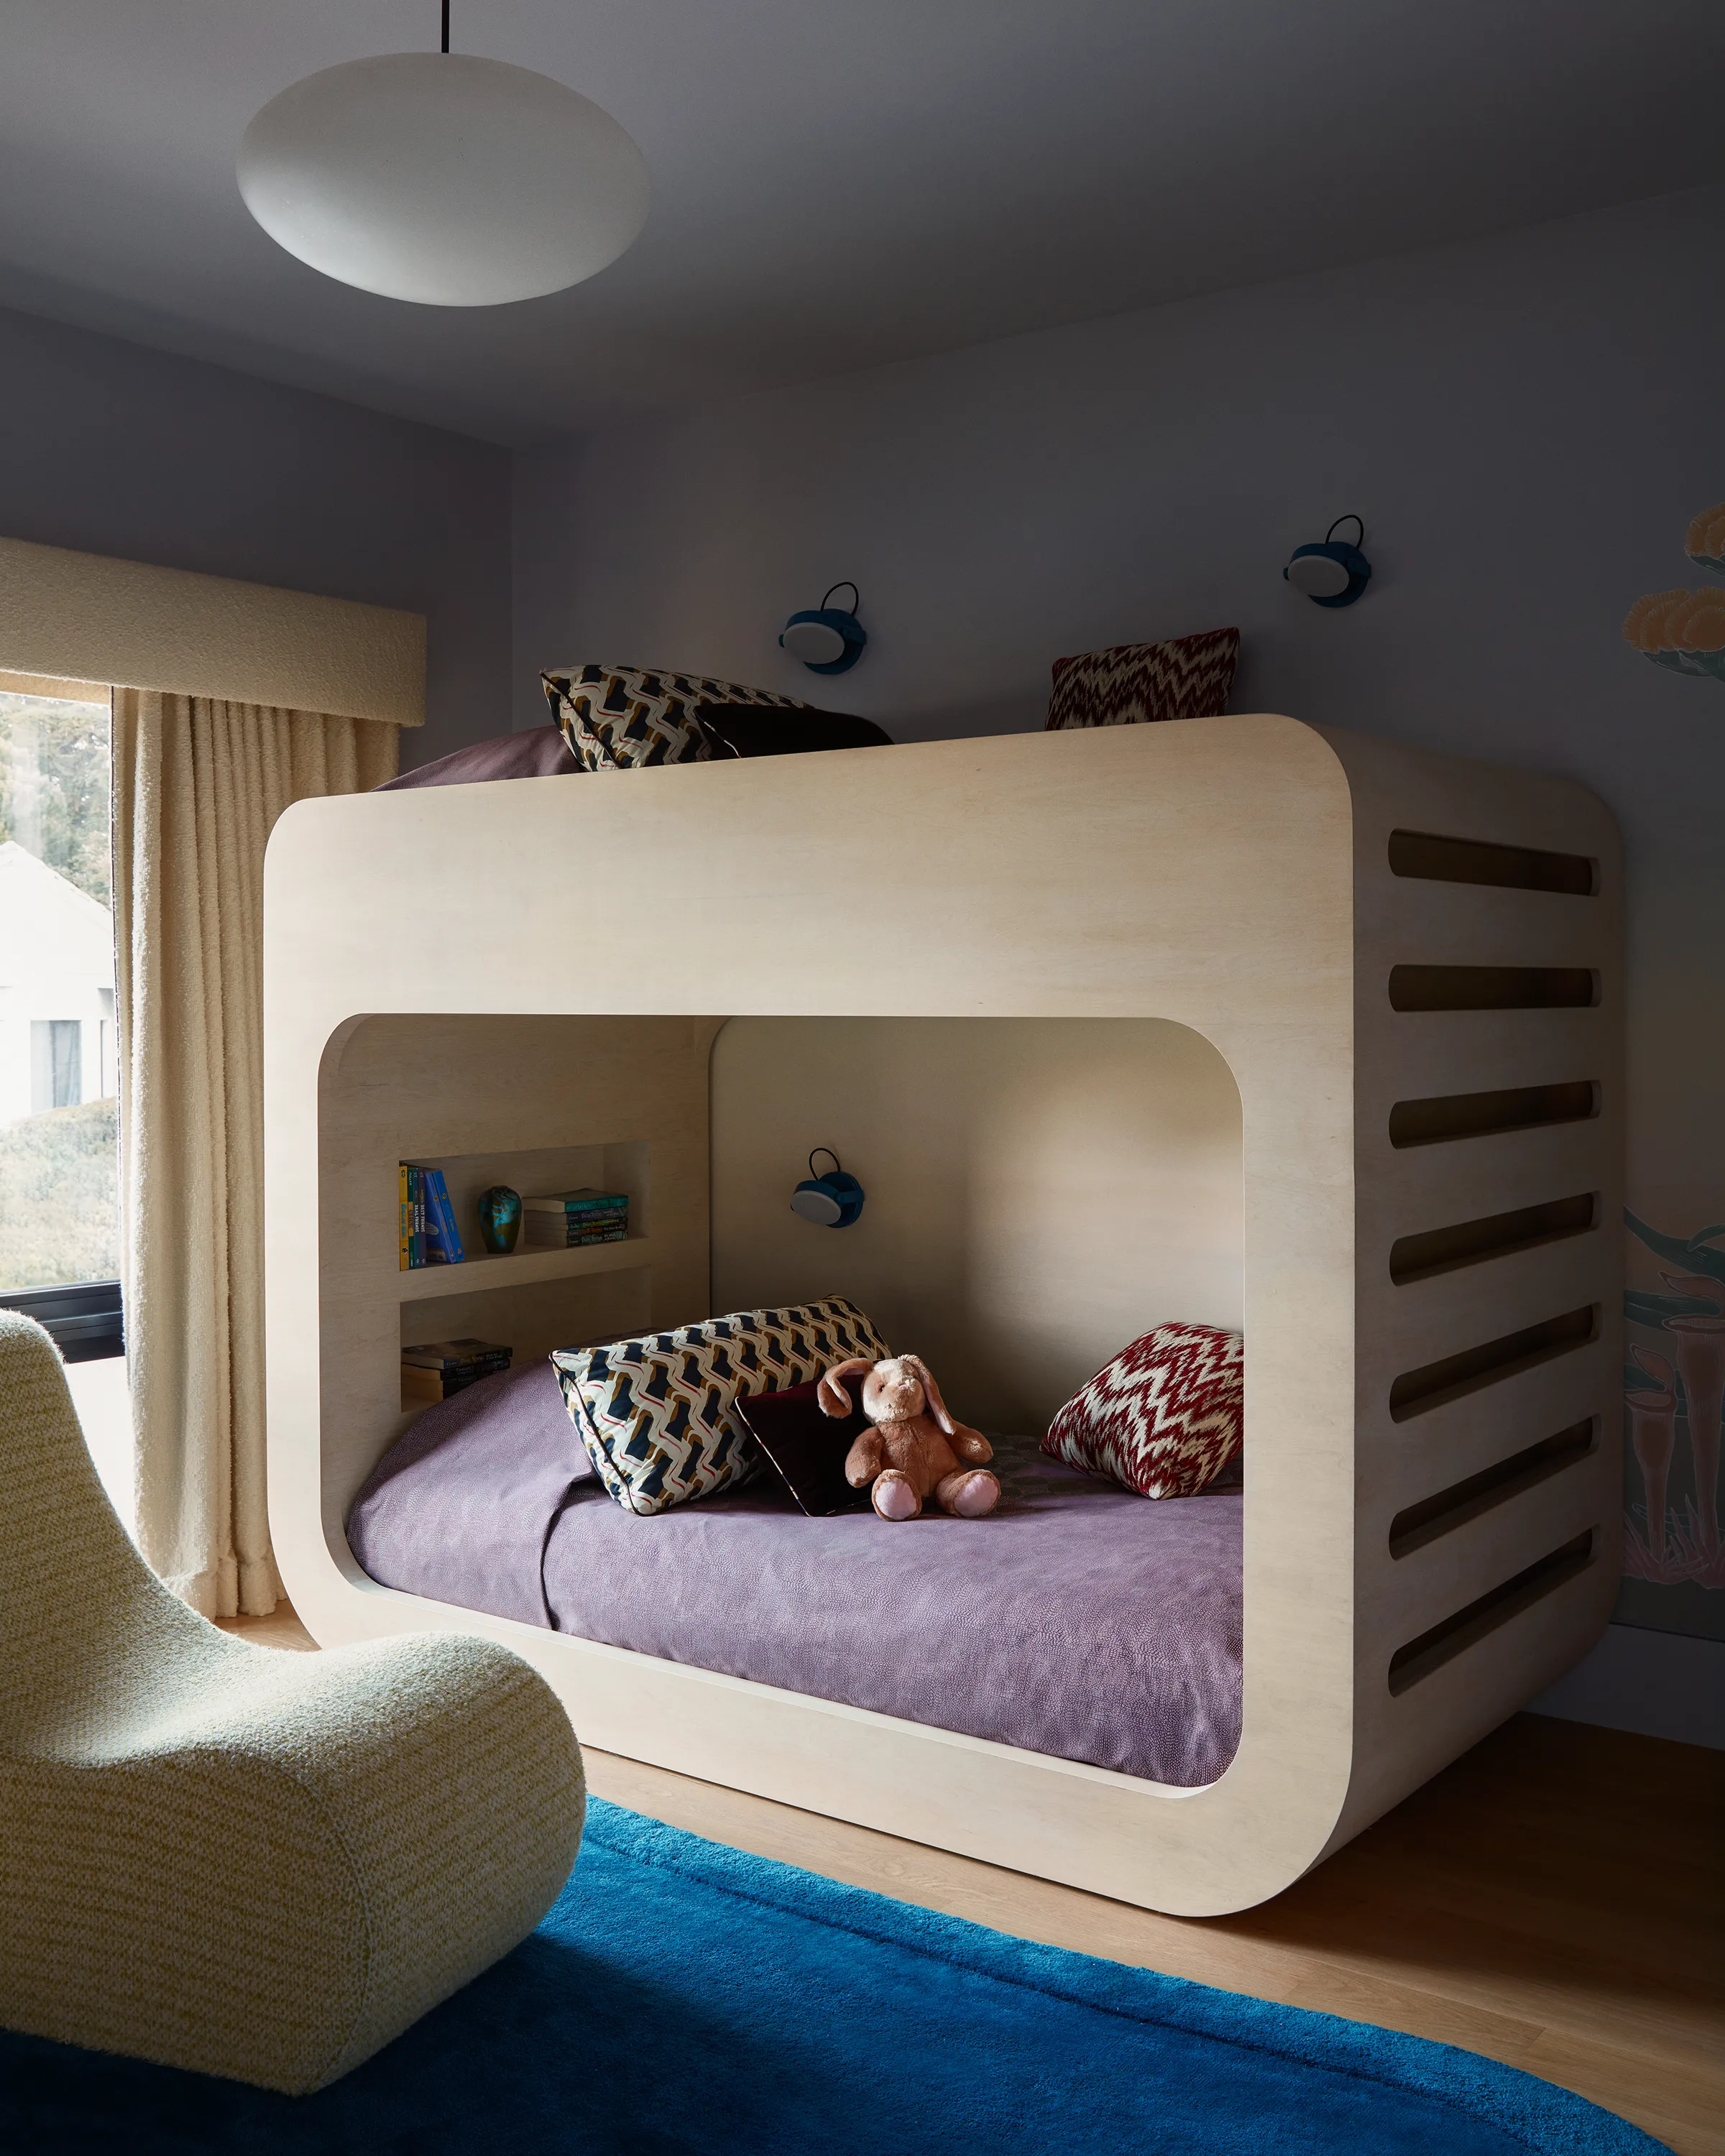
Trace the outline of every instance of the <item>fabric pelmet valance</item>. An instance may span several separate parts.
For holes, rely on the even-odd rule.
[[[425,621],[418,613],[0,537],[0,674],[72,683],[127,687],[415,726],[424,718]]]

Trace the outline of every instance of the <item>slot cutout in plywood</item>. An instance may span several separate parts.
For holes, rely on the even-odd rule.
[[[1391,1146],[1399,1149],[1558,1125],[1596,1118],[1601,1111],[1602,1091],[1596,1081],[1574,1081],[1412,1099],[1394,1103],[1388,1121]]]
[[[1399,1012],[1422,1012],[1587,1008],[1598,1004],[1599,974],[1588,968],[1402,964],[1391,968],[1388,991],[1392,1008]]]
[[[1598,863],[1589,856],[1399,829],[1391,832],[1389,842],[1389,866],[1397,877],[1591,896],[1598,894]]]
[[[1590,1304],[1401,1374],[1390,1387],[1389,1409],[1393,1421],[1403,1422],[1589,1344],[1598,1335],[1599,1306]]]
[[[1388,1547],[1394,1559],[1405,1557],[1591,1455],[1598,1444],[1599,1418],[1590,1416],[1399,1512],[1391,1522]]]
[[[1595,1529],[1589,1528],[1406,1644],[1391,1657],[1387,1681],[1392,1695],[1401,1694],[1579,1574],[1592,1562]]]
[[[1464,1267],[1522,1252],[1593,1230],[1598,1221],[1598,1194],[1589,1192],[1401,1237],[1392,1246],[1389,1260],[1391,1279],[1399,1285],[1410,1284]]]

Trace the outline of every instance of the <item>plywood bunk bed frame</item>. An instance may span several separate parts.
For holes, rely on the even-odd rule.
[[[1605,1624],[1618,1582],[1621,996],[1618,839],[1609,813],[1574,784],[1261,716],[413,791],[301,803],[281,819],[268,853],[265,926],[270,1509],[277,1561],[295,1608],[324,1645],[433,1628],[499,1637],[542,1670],[593,1746],[1164,1912],[1220,1914],[1272,1897],[1507,1717],[1585,1652]],[[1246,1363],[1243,1736],[1219,1780],[1183,1790],[495,1618],[378,1587],[353,1561],[342,1523],[359,1485],[402,1429],[398,1350],[429,1297],[440,1337],[480,1330],[536,1354],[568,1335],[574,1294],[586,1337],[680,1323],[711,1311],[708,1087],[711,1046],[726,1015],[1163,1019],[1195,1029],[1227,1060],[1243,1103],[1243,1291]],[[442,1160],[467,1191],[536,1170],[624,1184],[646,1199],[629,1243],[401,1273],[394,1241],[397,1161]]]

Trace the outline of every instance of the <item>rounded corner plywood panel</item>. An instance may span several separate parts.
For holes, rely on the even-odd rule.
[[[1621,1261],[1604,1233],[1517,1240],[1499,1217],[1594,1193],[1601,1223],[1620,1202],[1618,880],[1609,817],[1576,787],[1258,715],[376,795],[300,804],[276,828],[264,875],[271,1531],[285,1580],[309,1627],[326,1643],[431,1627],[504,1637],[554,1683],[589,1741],[701,1777],[1174,1913],[1215,1916],[1272,1895],[1561,1672],[1603,1624],[1616,1563],[1613,1373]],[[1236,1317],[1247,1337],[1243,1729],[1235,1760],[1214,1784],[1185,1791],[378,1589],[343,1555],[341,1506],[387,1437],[401,1332],[388,1204],[398,1158],[485,1155],[577,1142],[650,1142],[652,1322],[834,1289],[860,1294],[896,1341],[932,1356],[961,1413],[1034,1420],[1154,1317]],[[323,1045],[362,1011],[457,1025],[475,1054],[436,1053],[420,1031],[371,1088],[344,1055],[354,1116],[319,1089]],[[803,1225],[787,1205],[812,1145],[834,1145],[870,1192],[862,1224],[839,1233]],[[1527,1130],[1490,1122],[1494,1102],[1583,1093],[1594,1108]],[[377,1262],[361,1294],[344,1224],[363,1180]],[[423,875],[425,860],[484,854],[485,884]],[[1547,855],[1593,868],[1541,880]]]
[[[1221,1054],[1191,1027],[1158,1019],[733,1018],[718,1035],[712,1056],[712,1250],[716,1306],[747,1308],[842,1292],[867,1308],[891,1341],[931,1360],[957,1412],[996,1428],[1040,1430],[1060,1405],[1111,1355],[1154,1324],[1178,1319],[1240,1328],[1242,1322],[1242,1111],[1238,1087]],[[868,1192],[862,1219],[844,1230],[814,1226],[790,1212],[788,1198],[815,1145],[832,1146]]]

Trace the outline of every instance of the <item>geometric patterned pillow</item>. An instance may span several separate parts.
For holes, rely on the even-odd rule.
[[[696,719],[696,706],[706,701],[807,709],[797,698],[708,678],[656,670],[590,665],[547,671],[542,677],[548,702],[576,762],[585,770],[621,769],[711,760],[711,745]]]
[[[1187,1496],[1202,1489],[1241,1450],[1243,1433],[1243,1344],[1240,1334],[1199,1325],[1171,1324],[1156,1327],[1121,1352],[1058,1412],[1043,1440],[1042,1450],[1074,1467],[1102,1476],[1148,1497]]]
[[[1238,659],[1240,632],[1235,627],[1166,641],[1118,647],[1055,660],[1045,730],[1052,731],[1222,716],[1231,689]]]
[[[735,1408],[738,1394],[783,1390],[817,1378],[831,1363],[858,1356],[884,1359],[890,1351],[868,1318],[849,1300],[835,1297],[806,1306],[737,1313],[665,1332],[552,1354],[569,1413],[604,1489],[626,1510],[644,1517],[747,1481],[764,1465],[758,1447]]]

